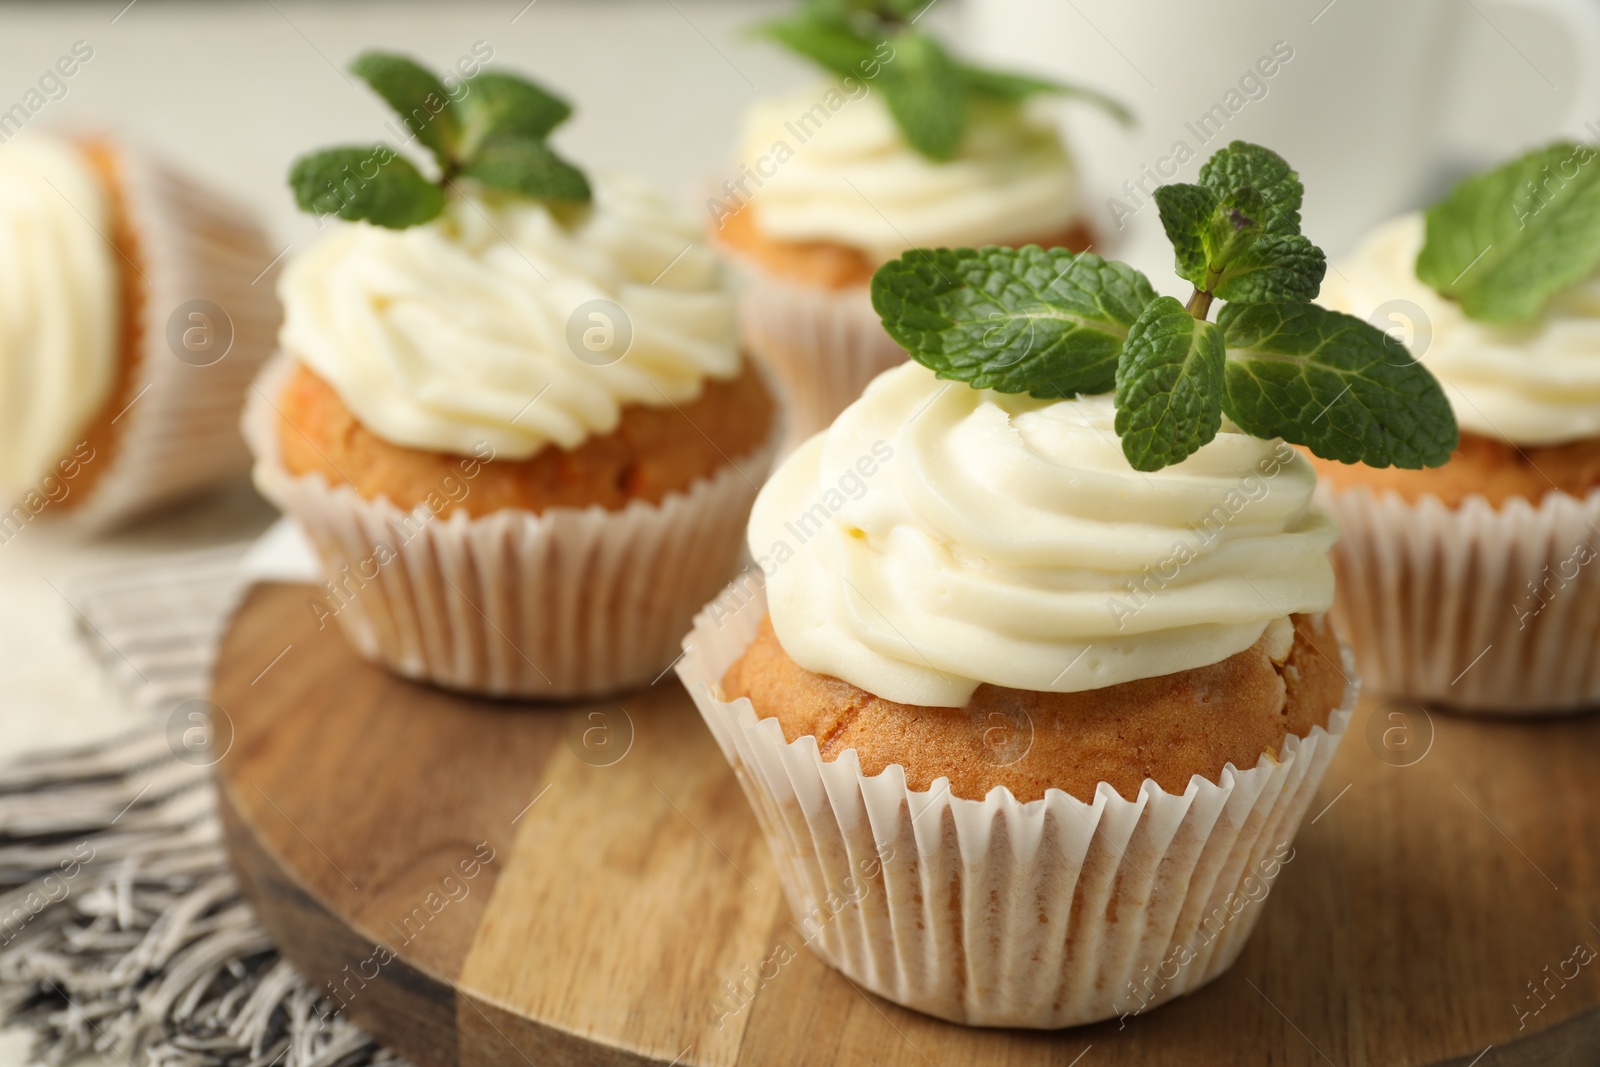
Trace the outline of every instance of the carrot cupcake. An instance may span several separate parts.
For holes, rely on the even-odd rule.
[[[569,110],[562,101],[522,78],[488,72],[459,84],[453,96],[425,70],[400,57],[368,54],[353,68],[388,97],[395,70],[420,94],[414,108],[390,98],[438,157],[435,182],[386,147],[331,150],[299,161],[292,178],[303,207],[353,218],[287,266],[282,280],[284,357],[265,374],[246,419],[260,488],[302,523],[323,560],[328,582],[308,606],[321,620],[336,619],[363,654],[411,677],[471,692],[564,699],[646,684],[668,664],[690,615],[733,571],[745,516],[769,461],[778,419],[762,378],[739,355],[730,293],[715,255],[697,241],[697,227],[646,186],[623,177],[588,178],[554,153],[544,138]]]
[[[113,139],[67,139],[28,131],[0,147],[0,302],[0,540],[10,541],[38,518],[69,518],[78,528],[103,529],[241,473],[248,462],[236,422],[245,389],[270,348],[279,315],[270,282],[253,286],[274,255],[248,214],[143,153]]]
[[[882,4],[877,12],[838,13],[834,4],[806,3],[791,17],[760,28],[763,33],[825,69],[828,79],[786,96],[757,102],[746,114],[735,170],[707,201],[715,240],[746,269],[740,321],[749,347],[773,369],[790,398],[792,441],[823,428],[877,373],[905,359],[905,352],[885,335],[871,308],[868,284],[876,267],[913,247],[1035,243],[1081,250],[1093,242],[1081,210],[1078,174],[1041,97],[1078,91],[1044,80],[980,69],[957,61],[934,39]],[[1085,95],[1125,117],[1118,106],[1090,93]]]
[[[1167,187],[1157,195],[1181,275],[1196,286],[1188,304],[1158,295],[1140,272],[1094,255],[1030,248],[912,250],[875,274],[873,304],[914,361],[882,373],[832,425],[788,456],[756,499],[747,541],[758,566],[700,615],[678,669],[757,811],[806,943],[859,984],[903,1005],[967,1025],[1055,1028],[1139,1013],[1215,979],[1236,959],[1351,716],[1358,683],[1326,617],[1334,596],[1332,517],[1312,500],[1317,475],[1292,442],[1374,463],[1441,463],[1456,435],[1437,383],[1413,363],[1381,373],[1368,366],[1385,342],[1377,328],[1310,303],[1321,274],[1320,252],[1299,234],[1300,182],[1276,154],[1237,142],[1202,167],[1199,184]],[[1340,429],[1332,433],[1307,400],[1330,407]]]
[[[1333,598],[1332,519],[1312,502],[1313,469],[1289,446],[1230,431],[1158,476],[1133,471],[1119,449],[1111,396],[1049,401],[944,383],[916,362],[884,372],[832,426],[791,454],[756,501],[748,547],[767,570],[737,585],[700,616],[679,671],[753,800],[809,945],[860,985],[913,1009],[965,1024],[1054,1028],[1136,1013],[1205,984],[1233,963],[1261,909],[1242,906],[1251,886],[1270,886],[1350,717],[1357,686],[1325,616]],[[1218,522],[1231,492],[1245,502],[1233,520]],[[851,899],[850,914],[832,914],[834,898]]]
[[[1443,383],[1463,432],[1448,465],[1428,471],[1377,470],[1319,462],[1327,500],[1345,531],[1334,557],[1340,580],[1340,616],[1364,671],[1379,691],[1472,711],[1518,713],[1579,710],[1600,703],[1600,669],[1591,653],[1600,630],[1600,571],[1594,567],[1600,496],[1600,285],[1594,280],[1600,246],[1573,213],[1592,192],[1593,148],[1558,143],[1467,181],[1427,212],[1394,219],[1372,233],[1324,286],[1326,301],[1395,331],[1395,360],[1409,358],[1399,339]]]

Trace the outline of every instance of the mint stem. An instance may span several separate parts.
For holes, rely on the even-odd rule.
[[[1207,319],[1214,294],[1209,291],[1195,288],[1189,300],[1185,306],[1185,310],[1196,319],[1203,321]]]

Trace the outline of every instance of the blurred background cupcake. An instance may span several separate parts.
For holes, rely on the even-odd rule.
[[[1600,630],[1600,533],[1600,282],[1600,234],[1589,219],[1600,165],[1594,148],[1564,141],[1467,180],[1425,213],[1407,214],[1379,227],[1324,281],[1323,300],[1392,331],[1394,360],[1419,359],[1443,384],[1462,430],[1459,448],[1441,469],[1376,469],[1317,460],[1329,502],[1344,531],[1335,553],[1340,582],[1339,613],[1363,672],[1378,691],[1473,711],[1513,713],[1579,710],[1600,703],[1600,666],[1591,654]]]
[[[7,141],[0,155],[0,507],[7,540],[36,518],[69,519],[79,529],[104,529],[237,475],[249,462],[236,423],[247,385],[270,351],[280,314],[268,271],[275,254],[249,212],[142,151],[111,137],[65,138],[31,129]]]
[[[363,654],[411,677],[488,694],[561,698],[646,684],[665,667],[693,613],[733,571],[746,514],[770,458],[779,419],[760,375],[741,357],[722,267],[690,221],[647,187],[620,176],[590,181],[553,151],[544,139],[571,111],[562,100],[514,74],[486,73],[447,87],[404,57],[368,53],[352,67],[406,117],[413,134],[436,155],[437,182],[385,146],[332,149],[300,159],[290,177],[303,208],[348,219],[284,271],[283,357],[264,375],[246,420],[260,489],[299,521],[321,558],[327,580],[318,618],[336,618]]]
[[[787,394],[791,413],[791,444],[826,426],[876,374],[906,357],[884,332],[871,308],[867,285],[876,267],[911,247],[1038,244],[1082,250],[1094,242],[1082,218],[1081,182],[1049,112],[1051,97],[1082,96],[1126,120],[1126,112],[1103,96],[1056,82],[974,66],[955,57],[934,37],[912,23],[923,4],[890,0],[845,4],[808,0],[791,15],[757,30],[823,69],[828,77],[802,90],[754,103],[746,112],[734,169],[708,201],[716,243],[735,257],[747,275],[740,324],[751,350],[774,370]]]

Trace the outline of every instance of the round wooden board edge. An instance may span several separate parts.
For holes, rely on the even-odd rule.
[[[314,894],[254,833],[235,805],[228,782],[219,774],[216,783],[217,806],[232,869],[245,895],[280,954],[319,992],[332,985],[350,965],[371,956],[371,944]],[[456,1064],[455,991],[451,984],[397,956],[363,987],[362,996],[345,1008],[353,1022],[421,1067],[451,1067]]]
[[[492,1051],[499,1044],[506,1067],[526,1067],[529,1062],[569,1064],[579,1067],[672,1067],[670,1061],[618,1047],[531,1019],[457,988],[453,981],[396,954],[344,1009],[351,1021],[418,1067],[498,1067],[503,1058]],[[371,957],[374,942],[321,898],[252,826],[242,813],[223,759],[213,768],[214,792],[230,865],[243,893],[278,952],[315,989],[331,988],[352,966]],[[315,587],[301,582],[265,581],[250,586],[223,625],[213,677],[213,698],[237,622],[272,590]],[[485,1028],[495,1037],[478,1041],[473,1034]]]
[[[462,1032],[478,1030],[479,1021],[504,1040],[505,1058],[485,1053],[480,1046],[470,1060],[471,1067],[526,1067],[530,1063],[570,1064],[576,1067],[672,1067],[656,1057],[601,1042],[515,1014],[501,1006],[460,992],[452,983],[396,955],[363,990],[363,996],[346,1007],[352,1021],[419,1067],[464,1066]],[[328,906],[251,829],[232,796],[232,787],[218,765],[214,770],[217,805],[231,866],[244,894],[279,953],[316,989],[332,982],[350,963],[370,956],[372,942]],[[1600,1062],[1600,1005],[1509,1042],[1416,1067],[1592,1067]],[[261,582],[247,589],[223,627],[214,676],[220,676],[224,654],[239,620],[270,588],[310,584],[294,582]],[[299,937],[310,928],[316,936]]]

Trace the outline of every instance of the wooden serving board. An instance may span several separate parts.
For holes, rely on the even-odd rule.
[[[1238,965],[1204,990],[1134,1019],[1051,1033],[965,1029],[908,1011],[862,991],[801,947],[751,810],[676,677],[619,700],[559,708],[477,701],[399,680],[360,661],[333,625],[319,631],[307,586],[265,585],[250,592],[221,648],[215,686],[221,807],[237,870],[283,953],[317,984],[337,991],[347,1014],[422,1067],[434,1065],[974,1065],[1458,1065],[1600,1064],[1600,961],[1576,962],[1600,945],[1600,718],[1520,723],[1433,717],[1391,718],[1392,707],[1362,706]]]

